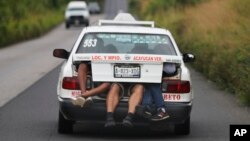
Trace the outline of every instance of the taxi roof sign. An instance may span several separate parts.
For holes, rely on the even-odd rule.
[[[134,17],[131,14],[127,13],[120,13],[113,19],[115,20],[99,20],[99,26],[108,25],[120,25],[135,26],[147,26],[154,27],[154,21],[136,21]]]

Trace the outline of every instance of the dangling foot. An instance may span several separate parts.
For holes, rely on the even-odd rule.
[[[170,117],[168,113],[167,113],[165,108],[158,108],[157,111],[156,115],[153,115],[151,119],[153,121],[160,121],[166,119]]]
[[[78,97],[75,98],[77,99],[73,99],[72,102],[73,105],[83,107],[85,103],[86,99],[83,97],[82,96],[78,96]]]
[[[91,97],[88,97],[88,99],[87,97],[83,106],[86,107],[88,107],[92,105],[93,103],[93,101]]]
[[[131,128],[134,126],[133,123],[132,124],[134,114],[130,113],[128,113],[128,114],[123,120],[122,125],[126,127]]]
[[[113,114],[112,112],[108,112],[107,115],[106,123],[105,123],[104,127],[107,128],[111,128],[115,126],[116,126],[116,125]]]
[[[152,116],[152,109],[149,108],[151,107],[139,105],[137,106],[136,107],[136,112],[138,115],[144,117],[142,118],[150,119]]]

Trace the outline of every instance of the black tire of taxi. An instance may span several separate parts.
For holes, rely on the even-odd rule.
[[[68,120],[64,118],[63,114],[59,111],[58,122],[58,133],[63,134],[68,134],[73,133],[73,129],[74,121]]]
[[[175,124],[174,130],[175,134],[182,135],[188,135],[190,132],[190,117],[188,117],[184,122],[184,123],[179,124]]]

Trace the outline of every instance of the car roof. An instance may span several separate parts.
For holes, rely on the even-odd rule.
[[[137,26],[116,25],[108,25],[104,26],[92,26],[85,28],[85,32],[93,32],[114,33],[132,33],[149,34],[165,34],[170,35],[170,32],[168,30],[160,28],[149,27]]]
[[[69,1],[68,8],[73,7],[86,7],[87,5],[85,1],[71,1],[70,3]]]

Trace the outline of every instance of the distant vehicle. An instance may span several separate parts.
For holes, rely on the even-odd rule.
[[[175,133],[180,134],[189,134],[190,130],[190,116],[193,100],[192,84],[189,69],[186,67],[184,62],[190,62],[194,61],[194,55],[190,54],[182,54],[179,50],[174,38],[168,30],[154,27],[154,22],[150,21],[136,21],[130,14],[124,13],[119,13],[114,20],[100,20],[98,26],[91,26],[83,29],[70,53],[63,49],[55,49],[53,53],[55,57],[66,59],[61,68],[57,88],[57,94],[59,102],[59,106],[58,133],[69,133],[73,132],[73,126],[76,121],[84,121],[88,120],[105,122],[106,110],[106,92],[92,97],[93,101],[91,107],[85,108],[81,108],[72,104],[71,100],[82,94],[79,86],[78,75],[76,67],[80,62],[85,62],[91,64],[91,72],[88,77],[87,89],[95,87],[98,82],[120,82],[123,89],[123,93],[121,97],[121,101],[116,110],[116,118],[121,120],[126,116],[128,106],[129,92],[133,83],[162,83],[162,93],[170,118],[160,122],[150,122],[140,117],[136,117],[135,123],[145,123],[153,129],[162,130],[170,124],[174,126]],[[176,72],[173,76],[169,76],[163,72],[163,66],[167,63],[175,64],[176,68]]]
[[[99,4],[96,2],[89,2],[88,6],[90,14],[99,14],[101,11]]]
[[[68,3],[67,8],[65,12],[65,24],[66,28],[68,28],[72,25],[76,25],[85,24],[87,27],[89,24],[89,13],[88,8],[86,2],[82,1],[72,1]]]

